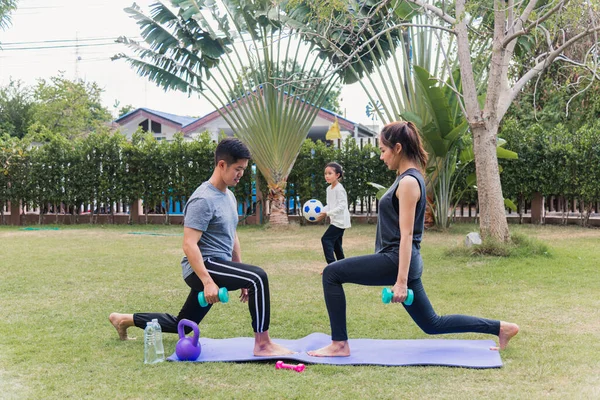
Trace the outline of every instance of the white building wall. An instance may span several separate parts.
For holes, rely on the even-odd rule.
[[[176,133],[182,130],[178,128],[176,129],[173,127],[165,125],[161,125],[161,134],[159,134],[155,133],[154,136],[158,139],[162,138],[162,140],[172,141],[174,138],[175,133]]]
[[[220,115],[218,117],[201,126],[195,128],[193,132],[188,132],[185,136],[185,140],[192,140],[196,138],[202,133],[206,131],[208,132],[212,140],[217,141],[220,135],[223,130],[228,131],[230,128],[224,119]],[[148,118],[144,116],[140,115],[129,121],[125,124],[120,126],[120,130],[128,139],[132,138],[133,133],[137,131],[139,125]],[[175,134],[182,129],[161,123],[161,134],[155,134],[155,137],[160,140],[172,141]],[[317,115],[312,127],[319,127],[322,129],[327,129],[331,126],[333,122]],[[342,139],[355,136],[355,132],[341,128]]]
[[[193,140],[199,137],[201,133],[202,134],[206,131],[202,129],[203,130],[195,130],[194,132],[186,134],[186,140]],[[218,131],[210,131],[208,132],[211,140],[216,141],[218,141],[219,137],[220,130],[216,130]]]
[[[148,118],[144,117],[139,116],[141,117],[137,117],[125,124],[120,126],[120,132],[126,136],[129,140],[131,139],[133,134],[137,131],[138,127],[139,124],[146,119]]]
[[[222,130],[229,129],[229,126],[221,116],[219,116],[213,120],[203,125],[198,127],[192,132],[187,134],[192,138],[195,138],[207,130],[212,140],[217,141]]]
[[[195,129],[194,132],[189,134],[190,137],[197,137],[201,132],[208,131],[211,136],[211,139],[217,141],[222,130],[229,129],[229,126],[223,118],[220,115],[219,117]],[[317,116],[313,124],[313,127],[326,127],[327,129],[334,123],[330,121],[321,117]],[[354,132],[349,131],[342,128],[340,129],[341,134],[344,139],[348,136],[353,136]]]
[[[137,131],[139,124],[148,119],[147,117],[139,116],[120,126],[120,132],[126,136],[129,141],[132,137],[133,133]],[[161,134],[155,133],[154,135],[157,139],[162,140],[172,141],[174,136],[180,129],[165,124],[161,124]],[[151,121],[149,121],[149,128],[151,125]]]

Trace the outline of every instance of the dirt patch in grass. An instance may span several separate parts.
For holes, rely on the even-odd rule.
[[[7,397],[1,397],[4,398],[9,399],[26,398],[25,394],[28,392],[27,387],[23,385],[23,382],[16,378],[11,376],[4,370],[0,369],[0,394],[3,396],[9,396]]]
[[[31,237],[40,238],[52,236],[75,236],[79,237],[83,236],[87,237],[96,236],[106,235],[110,234],[111,236],[115,234],[111,232],[104,232],[97,230],[86,230],[82,229],[72,230],[67,229],[49,230],[44,230],[42,227],[42,230],[23,230],[4,232],[0,233],[0,238],[8,238]]]
[[[464,242],[464,237],[467,235],[455,234],[448,232],[444,233],[432,231],[428,232],[425,232],[423,236],[423,241],[425,245],[447,245],[450,243],[454,244],[458,244]]]
[[[600,229],[596,229],[582,230],[580,228],[576,230],[568,230],[564,228],[560,230],[551,229],[553,230],[543,230],[536,236],[538,239],[550,241],[565,239],[600,238]]]
[[[599,335],[600,327],[600,316],[597,311],[591,313],[588,307],[570,307],[568,312],[562,313],[551,318],[551,320],[555,320],[557,326],[563,325],[564,326],[568,326],[570,332],[578,334],[595,335]]]
[[[174,255],[183,257],[184,253],[180,245],[179,247],[170,249],[165,249],[160,253],[165,254]]]
[[[316,261],[318,262],[313,261],[299,262],[286,263],[284,268],[288,270],[292,270],[299,273],[307,274],[311,275],[318,274],[323,271],[326,266],[326,262],[324,261]]]
[[[375,238],[360,237],[356,237],[348,238],[344,237],[343,242],[343,247],[370,247],[374,249],[375,243]]]

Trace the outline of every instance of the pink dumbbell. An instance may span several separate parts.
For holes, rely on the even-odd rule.
[[[305,365],[303,364],[294,365],[290,364],[286,364],[282,361],[277,361],[275,365],[276,369],[283,369],[281,368],[287,369],[291,369],[297,372],[301,372],[305,369]]]

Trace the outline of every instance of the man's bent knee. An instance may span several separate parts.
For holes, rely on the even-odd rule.
[[[268,276],[266,272],[262,269],[261,268],[257,268],[255,272],[256,276],[254,280],[256,284],[261,285],[265,286],[263,287],[268,287]]]

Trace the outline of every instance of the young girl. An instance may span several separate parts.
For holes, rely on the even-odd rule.
[[[423,231],[426,202],[425,182],[421,172],[428,160],[416,127],[413,123],[400,121],[387,124],[381,132],[379,145],[381,152],[380,158],[390,170],[397,171],[397,179],[380,200],[376,238],[376,254],[354,257],[326,266],[322,280],[332,333],[332,342],[328,346],[307,353],[312,356],[350,356],[350,350],[346,322],[346,303],[343,284],[348,283],[373,286],[393,285],[393,303],[402,303],[407,297],[407,290],[412,289],[415,298],[411,306],[403,306],[419,327],[428,334],[439,334],[465,332],[485,333],[499,336],[499,349],[504,349],[508,343],[519,331],[519,327],[513,323],[464,315],[437,315],[430,302],[421,281],[423,266],[420,250]]]
[[[330,217],[330,225],[324,234],[321,239],[325,258],[328,264],[345,258],[342,246],[342,239],[345,229],[350,228],[351,224],[346,191],[339,181],[343,175],[342,167],[337,163],[331,162],[326,165],[324,173],[325,180],[329,185],[326,191],[326,198],[327,204],[320,215],[317,219],[317,222],[328,216]]]

